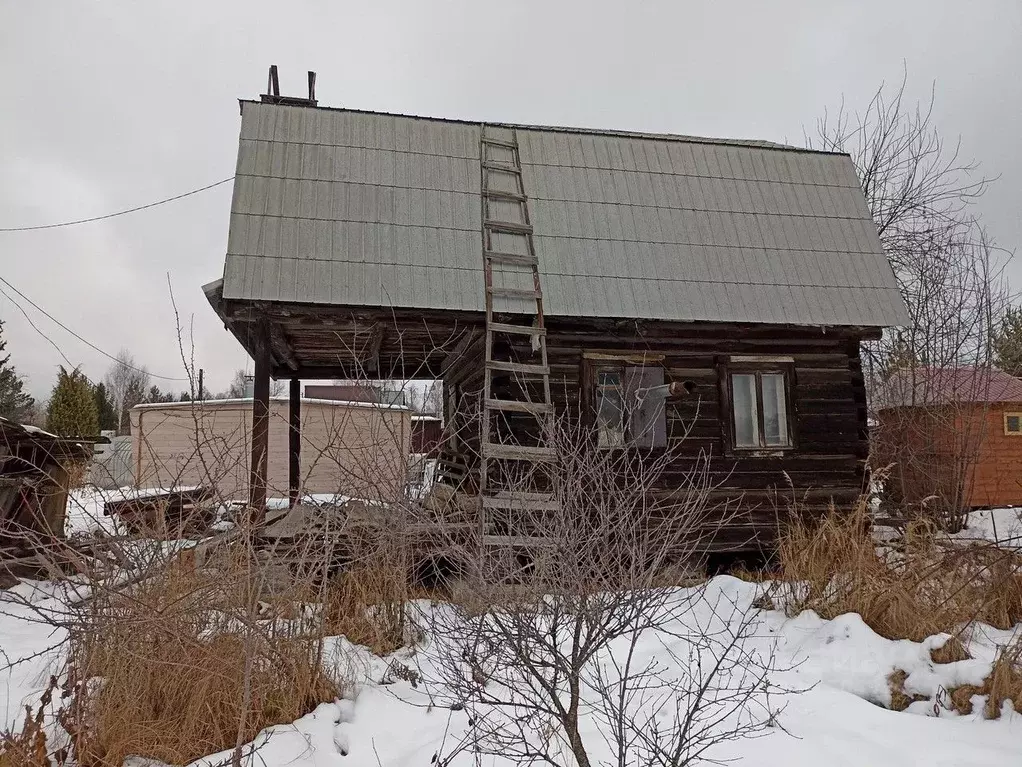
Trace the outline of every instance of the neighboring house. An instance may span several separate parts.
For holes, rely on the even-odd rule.
[[[443,379],[446,428],[443,480],[481,497],[482,530],[490,530],[486,509],[515,506],[500,478],[557,462],[541,424],[569,410],[593,424],[603,449],[673,450],[673,462],[654,492],[668,498],[703,454],[709,456],[710,499],[741,513],[710,545],[716,551],[767,547],[791,498],[813,513],[852,502],[862,489],[868,446],[866,397],[859,343],[908,318],[849,156],[764,142],[472,122],[317,107],[316,101],[270,95],[241,104],[241,133],[224,276],[203,288],[215,311],[255,361],[257,376],[296,379]],[[256,481],[250,500],[258,507],[264,494]]]
[[[1022,380],[993,368],[964,367],[947,369],[922,367],[898,371],[880,387],[876,396],[875,465],[890,467],[884,472],[891,505],[914,507],[924,506],[954,515],[970,508],[1022,505]]]
[[[130,411],[137,487],[209,486],[226,498],[243,499],[249,492],[249,457],[252,442],[252,399],[141,404]],[[299,474],[299,492],[305,494],[336,494],[373,500],[397,501],[403,491],[411,437],[410,411],[405,408],[373,403],[302,399]],[[269,404],[268,471],[267,478],[270,495],[287,498],[289,491],[289,408],[287,399],[272,399]]]

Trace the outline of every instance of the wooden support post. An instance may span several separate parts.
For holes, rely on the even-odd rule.
[[[269,420],[270,372],[271,363],[269,339],[264,328],[260,328],[255,344],[253,413],[252,418],[252,439],[250,489],[250,502],[253,524],[260,525],[265,521],[267,492]]]
[[[301,426],[301,392],[300,379],[293,377],[290,381],[289,404],[289,504],[292,509],[299,502],[300,474]]]

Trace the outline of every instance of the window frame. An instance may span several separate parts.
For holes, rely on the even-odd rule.
[[[581,398],[587,426],[591,427],[599,450],[639,449],[644,450],[665,450],[670,442],[670,424],[667,414],[668,403],[665,401],[661,416],[664,420],[664,445],[658,445],[638,447],[634,444],[629,421],[625,416],[626,410],[622,409],[623,442],[619,445],[599,445],[598,427],[599,411],[599,373],[604,372],[615,372],[619,373],[623,393],[627,376],[627,369],[631,367],[660,368],[663,372],[664,383],[668,382],[667,369],[665,365],[665,355],[656,353],[627,351],[616,352],[608,351],[584,351],[580,370],[582,385]]]
[[[1022,411],[1002,412],[1002,422],[1004,435],[1011,437],[1022,437]],[[1020,428],[1018,431],[1010,431],[1008,428],[1008,418],[1019,418]]]
[[[793,394],[796,382],[794,364],[790,357],[772,358],[768,357],[750,358],[738,358],[725,359],[719,364],[722,399],[722,414],[723,438],[728,453],[743,455],[753,454],[779,455],[798,450],[798,437],[795,427],[797,421]],[[757,407],[757,426],[760,444],[756,446],[737,446],[736,427],[734,415],[734,397],[732,377],[736,375],[754,375]],[[785,419],[788,441],[787,445],[765,445],[765,415],[763,405],[763,392],[762,375],[779,374],[783,376],[785,401]]]

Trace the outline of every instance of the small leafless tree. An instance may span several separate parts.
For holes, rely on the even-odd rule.
[[[563,765],[565,753],[580,767],[601,764],[697,764],[715,744],[761,732],[773,719],[768,699],[770,659],[751,651],[747,642],[755,623],[748,608],[718,591],[712,593],[695,585],[702,581],[700,553],[730,517],[727,509],[712,504],[707,458],[696,459],[684,477],[672,477],[670,493],[657,492],[677,450],[598,449],[592,428],[566,415],[553,426],[547,442],[558,452],[552,494],[557,502],[530,513],[527,507],[506,521],[508,546],[463,549],[456,555],[463,564],[452,605],[432,610],[429,620],[434,641],[422,672],[451,706],[471,711],[470,727],[460,748],[519,761]]]

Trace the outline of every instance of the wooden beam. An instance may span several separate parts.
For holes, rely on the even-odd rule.
[[[445,373],[461,359],[468,351],[471,346],[475,343],[483,341],[485,336],[482,330],[474,329],[467,332],[451,351],[446,356],[441,366],[441,372]]]
[[[267,490],[269,428],[269,407],[271,360],[269,334],[265,323],[260,323],[254,329],[253,346],[255,351],[254,360],[254,394],[253,399],[250,489],[250,510],[254,524],[259,525],[265,521]]]
[[[292,378],[290,382],[289,400],[289,505],[292,509],[299,501],[300,478],[301,423],[301,390],[300,379]]]

